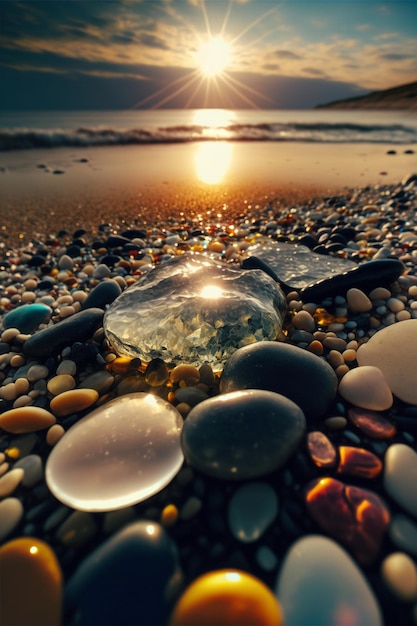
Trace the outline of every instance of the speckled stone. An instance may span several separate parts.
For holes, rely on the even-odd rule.
[[[317,535],[309,535],[295,542],[289,550],[279,573],[276,585],[276,594],[282,606],[286,624],[290,626],[325,626],[361,624],[368,626],[382,626],[383,622],[381,611],[375,596],[365,577],[346,551],[331,539]]]
[[[71,346],[76,341],[85,341],[91,338],[94,332],[101,326],[104,313],[102,309],[95,308],[91,308],[75,314],[70,317],[63,320],[54,325],[41,330],[26,340],[23,346],[23,350],[25,354],[38,358],[45,358],[57,353],[67,346]]]
[[[31,333],[42,323],[48,320],[52,313],[52,309],[48,306],[40,303],[34,304],[25,304],[16,308],[5,315],[2,320],[3,329],[14,328],[18,328],[23,333]]]
[[[40,539],[33,537],[23,537],[12,540],[0,547],[0,598],[0,623],[4,625],[25,626],[57,626],[61,625],[63,578],[60,565],[54,552],[50,546]]]
[[[335,397],[338,383],[336,374],[331,366],[319,357],[301,348],[280,342],[270,342],[266,341],[240,348],[229,358],[224,367],[220,382],[220,389],[222,393],[251,388],[268,390],[285,396],[300,406],[307,418],[312,417],[316,418],[325,414],[329,406]],[[321,393],[316,393],[319,388]]]
[[[202,402],[192,409],[185,420],[181,438],[181,442],[185,457],[189,464],[205,474],[222,479],[242,480],[259,477],[275,470],[284,465],[296,450],[305,431],[305,417],[300,408],[284,396],[269,391],[252,389],[219,395]]]
[[[133,626],[158,626],[167,623],[171,606],[168,599],[170,587],[180,572],[176,547],[163,528],[155,522],[142,520],[128,525],[103,543],[86,557],[69,580],[65,595],[65,604],[68,614],[73,616],[69,623],[75,626]]]

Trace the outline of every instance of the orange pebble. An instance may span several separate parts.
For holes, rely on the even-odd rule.
[[[51,411],[59,417],[66,416],[77,412],[87,408],[96,402],[99,396],[97,390],[85,388],[87,389],[77,389],[66,391],[56,396],[51,400],[50,405]]]
[[[247,573],[237,570],[218,570],[204,574],[191,583],[179,599],[171,616],[169,626],[255,626],[282,626],[283,622],[282,611],[278,600],[271,590],[259,579]]]
[[[10,433],[17,434],[30,433],[47,428],[56,422],[55,417],[48,411],[39,407],[25,406],[24,407],[14,408],[4,412],[0,416],[0,428]]]
[[[178,508],[174,504],[170,504],[165,506],[161,514],[161,522],[164,527],[170,527],[174,525],[178,519],[179,513]]]

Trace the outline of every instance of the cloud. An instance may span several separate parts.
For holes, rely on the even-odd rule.
[[[295,59],[297,60],[303,57],[289,50],[283,50],[279,49],[281,50],[275,50],[274,55],[281,59]]]

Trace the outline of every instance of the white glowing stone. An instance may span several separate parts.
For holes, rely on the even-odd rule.
[[[147,499],[164,488],[178,472],[183,462],[180,438],[183,422],[181,415],[171,404],[156,396],[145,393],[132,393],[115,399],[96,409],[73,426],[60,440],[53,449],[48,459],[45,473],[47,485],[55,497],[63,503],[75,509],[86,511],[106,511],[120,509]]]

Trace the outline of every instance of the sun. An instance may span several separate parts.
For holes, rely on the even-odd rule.
[[[207,78],[219,76],[227,69],[230,64],[232,53],[230,44],[220,36],[212,37],[202,43],[199,48],[196,57],[197,64],[200,72]]]

